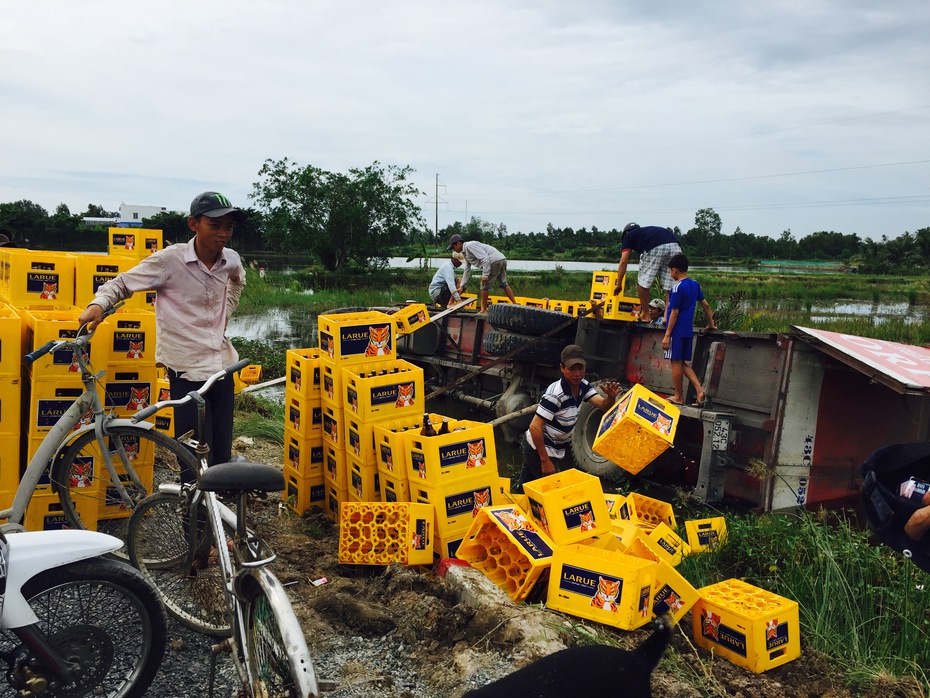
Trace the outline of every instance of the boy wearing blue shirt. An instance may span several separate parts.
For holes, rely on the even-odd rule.
[[[692,353],[694,312],[699,301],[708,320],[707,329],[716,329],[711,309],[698,283],[687,276],[689,265],[687,257],[683,254],[676,254],[668,262],[669,272],[674,282],[671,289],[668,303],[666,331],[662,343],[665,358],[671,359],[674,394],[668,400],[674,404],[682,405],[684,401],[683,378],[687,377],[696,390],[697,402],[691,403],[693,407],[704,407],[707,397],[691,365]]]

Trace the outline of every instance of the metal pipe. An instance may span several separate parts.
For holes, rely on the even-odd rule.
[[[490,412],[494,412],[495,403],[494,401],[478,398],[467,394],[459,390],[448,390],[448,395],[455,400],[478,407],[480,409]]]

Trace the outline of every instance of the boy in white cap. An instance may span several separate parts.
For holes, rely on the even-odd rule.
[[[245,214],[232,206],[226,197],[216,192],[203,192],[192,201],[188,225],[194,236],[189,242],[172,245],[153,254],[101,286],[78,320],[94,327],[100,322],[104,311],[135,293],[150,290],[157,290],[155,363],[167,370],[173,400],[199,388],[213,373],[238,361],[238,354],[224,334],[228,320],[237,307],[246,278],[239,254],[225,246],[233,236],[234,224],[245,219]],[[228,462],[231,454],[234,389],[234,380],[229,376],[213,386],[207,394],[206,433],[198,435],[210,444],[212,463]],[[176,436],[196,427],[196,405],[189,403],[174,410]],[[192,481],[194,473],[182,473],[182,480]]]

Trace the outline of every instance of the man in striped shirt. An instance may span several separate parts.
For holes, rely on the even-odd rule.
[[[523,484],[574,466],[570,445],[579,409],[583,402],[589,401],[597,408],[606,411],[613,405],[619,390],[617,382],[606,382],[600,385],[606,395],[602,395],[586,379],[586,361],[582,348],[575,344],[564,347],[560,359],[560,367],[563,377],[549,386],[542,397],[535,414],[522,442],[522,451],[524,463],[520,481],[513,491],[522,492]]]

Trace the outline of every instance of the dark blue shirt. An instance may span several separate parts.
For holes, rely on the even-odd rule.
[[[669,317],[672,309],[678,309],[678,315],[671,336],[678,338],[689,338],[693,336],[693,323],[696,304],[706,299],[698,282],[690,278],[686,278],[675,282],[671,289],[669,298],[668,311]]]
[[[629,249],[640,254],[647,252],[661,245],[679,242],[676,236],[670,229],[656,226],[649,226],[631,229],[622,240],[622,251]]]

